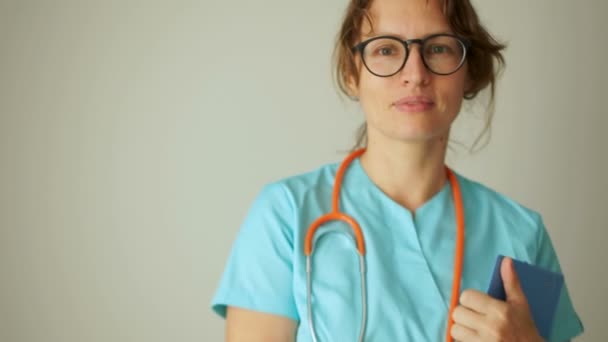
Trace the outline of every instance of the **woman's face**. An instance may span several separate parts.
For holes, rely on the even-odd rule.
[[[380,139],[391,141],[414,142],[427,142],[433,139],[447,138],[450,126],[459,112],[464,94],[467,80],[467,67],[466,63],[455,73],[445,76],[433,74],[425,66],[421,57],[419,44],[412,44],[410,48],[410,53],[406,63],[402,70],[390,77],[379,77],[370,73],[362,64],[360,55],[356,58],[359,65],[359,84],[354,87],[354,93],[359,99],[366,116],[369,142]],[[405,39],[424,38],[435,33],[452,33],[448,22],[442,11],[438,0],[374,0],[370,9],[374,32],[370,32],[370,26],[364,21],[360,42],[379,35],[390,35]]]

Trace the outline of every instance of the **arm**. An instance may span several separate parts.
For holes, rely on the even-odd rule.
[[[555,313],[553,327],[550,341],[568,341],[573,340],[578,336],[583,333],[584,329],[583,325],[577,313],[574,308],[568,290],[567,282],[564,282],[560,299]],[[545,227],[540,215],[537,219],[539,228],[538,247],[536,262],[537,265],[552,271],[563,274],[560,265],[557,254],[554,248],[550,237]]]
[[[227,311],[226,326],[226,342],[291,342],[295,341],[295,335],[297,326],[297,322],[291,319],[284,317],[230,306]]]
[[[217,291],[212,301],[212,307],[215,312],[226,319],[226,342],[295,342],[296,328],[299,316],[295,302],[293,284],[294,240],[293,211],[290,198],[282,185],[274,184],[264,188],[253,204],[240,230],[233,247]]]

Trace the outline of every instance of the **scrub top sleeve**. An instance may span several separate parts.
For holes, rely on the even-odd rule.
[[[561,342],[568,341],[581,334],[584,330],[583,325],[572,304],[567,287],[566,282],[564,282],[559,302],[556,311],[553,324],[550,341],[553,342]],[[550,237],[540,216],[537,219],[539,225],[538,250],[536,261],[537,265],[546,269],[562,274],[561,267]]]
[[[228,305],[287,317],[299,321],[293,294],[292,280],[293,268],[292,262],[293,254],[293,233],[291,225],[293,221],[294,207],[290,196],[279,182],[265,187],[258,196],[249,211],[242,225],[234,243],[218,288],[212,302],[212,308],[216,313],[225,318]]]

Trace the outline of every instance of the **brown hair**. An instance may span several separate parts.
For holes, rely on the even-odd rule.
[[[490,86],[490,95],[486,112],[486,119],[483,130],[476,139],[471,149],[475,147],[484,134],[489,131],[490,125],[494,111],[496,78],[505,65],[504,59],[501,53],[505,46],[495,40],[481,24],[476,12],[469,0],[439,0],[443,6],[443,12],[446,16],[454,33],[466,38],[472,43],[467,55],[468,75],[471,81],[471,87],[466,92],[463,98],[470,100],[476,97],[478,93]],[[369,9],[373,0],[351,0],[346,10],[342,25],[336,40],[333,56],[335,79],[339,88],[342,93],[352,99],[348,83],[359,84],[359,72],[355,59],[355,55],[351,49],[357,42],[365,19],[372,28],[372,21],[369,13]],[[367,145],[367,127],[364,123],[358,131],[355,148]]]

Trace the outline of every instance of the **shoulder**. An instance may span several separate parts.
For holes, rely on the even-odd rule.
[[[274,183],[275,184],[280,184],[291,191],[305,191],[310,189],[319,187],[332,186],[338,165],[338,163],[327,163],[316,168],[305,172],[284,178]]]
[[[511,256],[522,261],[528,262],[550,271],[562,274],[559,260],[541,216],[538,212],[522,204],[506,195],[477,182],[457,174],[465,205],[466,212],[474,222],[477,230],[485,233],[480,241],[485,247],[494,246],[493,252]],[[584,329],[580,319],[575,311],[566,286],[564,285],[556,310],[554,321],[560,324],[553,324],[553,331],[550,341],[566,341],[580,334]],[[478,254],[475,261],[479,262]]]
[[[286,235],[293,235],[292,229],[297,225],[299,216],[304,212],[311,211],[310,204],[324,201],[330,197],[337,164],[325,164],[313,170],[290,176],[265,184],[258,193],[249,210],[245,220],[245,226],[257,230],[267,230],[273,232],[281,231]]]
[[[338,165],[338,163],[328,163],[311,170],[285,177],[267,184],[263,187],[260,196],[265,199],[273,202],[280,201],[286,201],[295,206],[304,197],[308,194],[321,192],[328,189],[331,191]]]
[[[518,230],[528,232],[532,229],[538,234],[543,227],[541,215],[535,210],[523,204],[507,195],[479,182],[463,176],[457,173],[456,175],[459,181],[465,205],[465,210],[487,216],[487,218],[497,223],[504,222],[509,222],[507,226],[514,230]]]

